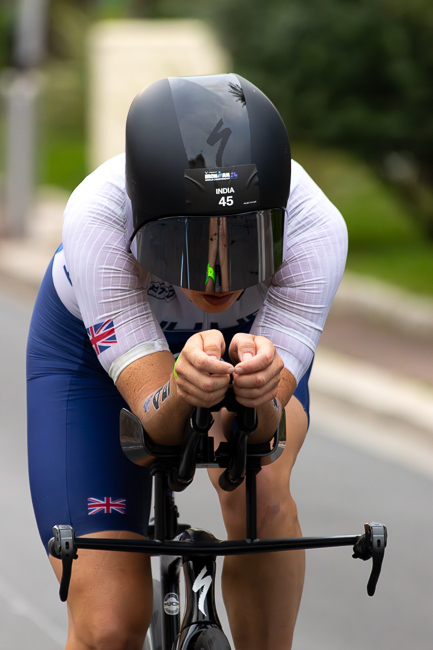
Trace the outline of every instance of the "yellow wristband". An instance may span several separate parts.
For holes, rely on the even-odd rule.
[[[176,367],[176,365],[180,357],[181,353],[180,353],[178,357],[176,359],[174,365],[174,379],[176,382],[177,378],[177,374],[175,369]]]

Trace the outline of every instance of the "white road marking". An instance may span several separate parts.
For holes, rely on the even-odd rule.
[[[348,445],[359,448],[384,460],[394,462],[428,478],[433,480],[433,443],[431,437],[424,432],[396,419],[393,423],[389,419],[349,404],[340,402],[326,395],[312,391],[311,424],[312,433],[326,436]]]

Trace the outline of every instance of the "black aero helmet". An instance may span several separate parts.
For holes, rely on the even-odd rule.
[[[199,291],[233,291],[255,285],[272,275],[282,263],[284,217],[290,186],[291,155],[287,133],[280,115],[268,98],[250,82],[234,74],[161,79],[150,85],[134,99],[129,111],[126,127],[126,189],[132,205],[134,232],[134,252],[139,262],[152,273],[171,284]]]

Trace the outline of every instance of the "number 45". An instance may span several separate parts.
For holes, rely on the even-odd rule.
[[[219,201],[218,204],[224,206],[224,207],[233,205],[233,197],[231,196],[226,196],[228,197],[223,196]]]

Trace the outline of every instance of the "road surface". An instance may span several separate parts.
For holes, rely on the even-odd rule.
[[[297,500],[305,535],[362,533],[364,521],[383,521],[389,527],[389,546],[376,596],[370,599],[365,592],[370,565],[353,559],[349,548],[309,551],[307,558],[307,578],[294,644],[295,650],[359,650],[374,646],[386,650],[431,650],[433,634],[433,563],[431,558],[433,483],[433,452],[418,431],[400,431],[398,424],[381,421],[361,411],[349,410],[340,404],[331,404],[318,394],[310,431],[294,472],[292,489]],[[66,631],[66,607],[58,601],[56,583],[39,540],[33,518],[27,480],[25,426],[24,364],[26,335],[31,311],[29,296],[12,295],[0,288],[0,321],[2,336],[2,375],[0,432],[3,450],[0,456],[1,531],[0,580],[0,650],[58,650],[64,647]],[[203,474],[196,479],[199,485],[179,496],[181,519],[207,528],[224,537],[216,500],[211,488],[205,488],[208,479]],[[375,444],[382,433],[395,431],[404,441],[401,453],[388,453],[386,447]]]

